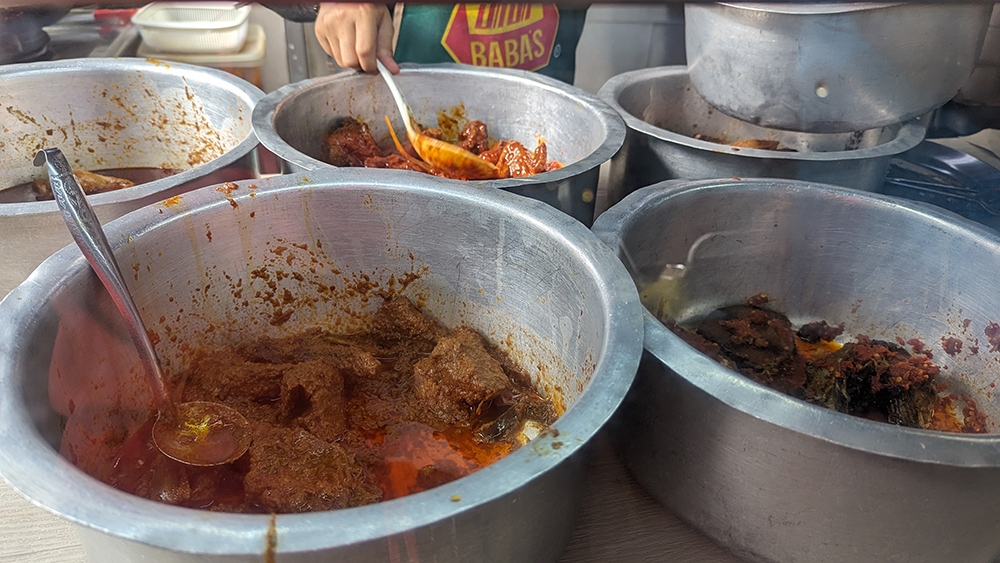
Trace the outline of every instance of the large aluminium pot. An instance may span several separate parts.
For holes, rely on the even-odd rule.
[[[955,96],[954,101],[963,104],[975,106],[1000,106],[1000,8],[995,3],[980,53],[969,78]]]
[[[970,76],[982,46],[992,8],[990,3],[952,3],[920,4],[902,3],[729,4],[689,4],[685,6],[686,50],[693,84],[713,106],[737,118],[764,126],[807,132],[850,132],[903,122],[935,109],[952,98]]]
[[[491,138],[518,140],[531,150],[539,138],[547,143],[549,158],[565,164],[562,169],[526,177],[475,182],[477,186],[499,188],[548,203],[588,225],[593,222],[600,165],[612,157],[622,145],[626,133],[619,115],[597,98],[571,85],[534,73],[513,69],[482,68],[457,64],[403,65],[397,81],[418,122],[435,127],[443,115],[486,122]],[[403,135],[403,124],[386,84],[379,76],[348,71],[330,76],[307,80],[284,87],[267,95],[253,111],[253,125],[261,143],[281,159],[287,171],[328,170],[331,166],[320,159],[322,139],[332,125],[349,116],[365,121],[377,140],[392,146],[383,116],[389,116],[397,133]]]
[[[138,208],[206,185],[257,176],[257,140],[252,131],[251,110],[264,93],[249,83],[219,70],[144,59],[104,59],[96,58],[0,66],[0,217],[0,294],[5,294],[23,280],[40,262],[71,240],[54,201],[35,202],[28,191],[7,189],[46,175],[32,164],[36,151],[53,146],[63,150],[73,167],[92,170],[142,167],[184,169],[181,173],[122,190],[89,196],[89,200],[104,222]]]
[[[845,415],[795,399],[753,382],[695,351],[646,310],[643,359],[634,385],[613,425],[626,463],[643,486],[683,519],[750,561],[789,562],[897,561],[902,562],[991,562],[1000,552],[1000,436],[996,435],[1000,403],[992,388],[1000,377],[1000,356],[984,331],[1000,318],[994,279],[1000,265],[1000,237],[939,208],[837,187],[782,180],[667,182],[639,190],[599,217],[593,230],[614,249],[623,244],[641,276],[658,273],[666,264],[686,263],[687,268],[674,291],[657,292],[678,322],[692,321],[720,306],[741,303],[761,291],[773,300],[767,307],[787,313],[794,326],[819,319],[845,324],[845,339],[861,334],[892,342],[917,338],[927,345],[954,393],[969,393],[991,418],[989,435],[959,435],[904,428]],[[960,339],[965,346],[954,357],[941,349],[944,336]],[[716,235],[704,238],[689,258],[691,244],[709,232]]]
[[[618,406],[632,380],[641,355],[642,317],[637,292],[621,262],[584,225],[542,203],[508,194],[393,170],[347,170],[332,174],[290,175],[197,190],[170,202],[148,206],[105,225],[142,315],[160,340],[156,350],[172,374],[189,347],[290,334],[315,325],[351,332],[381,303],[380,291],[401,292],[446,325],[470,324],[508,352],[555,401],[560,397],[567,409],[550,430],[498,462],[464,478],[418,494],[359,508],[276,516],[277,562],[455,561],[556,561],[567,543],[583,493],[588,441]],[[100,563],[260,561],[268,541],[269,516],[205,512],[163,504],[126,494],[88,477],[58,453],[64,432],[104,432],[112,423],[133,425],[148,416],[150,401],[140,366],[113,305],[76,247],[66,247],[46,261],[0,305],[0,474],[31,501],[75,523],[88,555]],[[278,312],[286,322],[270,324]]]
[[[832,184],[864,190],[875,190],[881,187],[892,157],[916,146],[924,138],[924,126],[917,121],[848,133],[802,133],[762,127],[736,119],[713,109],[692,86],[687,66],[668,66],[630,71],[611,78],[600,90],[599,97],[613,107],[625,120],[627,131],[624,146],[609,164],[608,203],[613,204],[636,189],[669,179],[754,178],[785,178]],[[774,150],[736,147],[726,144],[742,140],[778,141],[779,147]]]

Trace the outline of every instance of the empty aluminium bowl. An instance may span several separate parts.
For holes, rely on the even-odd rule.
[[[644,355],[636,381],[613,426],[621,454],[638,481],[673,512],[737,554],[752,561],[787,562],[897,561],[902,562],[992,562],[1000,552],[1000,401],[993,390],[1000,377],[1000,356],[992,323],[1000,322],[1000,298],[995,290],[995,272],[1000,270],[1000,237],[940,208],[838,187],[783,180],[718,180],[694,182],[669,181],[636,191],[598,218],[593,229],[607,244],[632,260],[639,279],[655,275],[670,263],[687,265],[675,286],[657,294],[668,314],[684,326],[721,306],[743,303],[751,296],[764,292],[772,301],[766,307],[785,313],[795,326],[820,319],[845,326],[845,340],[860,334],[891,342],[919,339],[943,368],[940,376],[955,394],[969,394],[990,418],[988,435],[951,434],[902,427],[841,414],[772,390],[728,369],[686,344],[647,310],[645,316]],[[943,347],[946,337],[963,343],[959,353],[948,354]]]
[[[628,127],[623,149],[610,161],[608,199],[613,204],[635,189],[668,179],[752,178],[785,178],[832,184],[865,190],[875,190],[881,186],[892,157],[916,146],[924,138],[924,126],[917,121],[847,133],[826,134],[793,132],[762,127],[736,119],[712,108],[691,84],[688,67],[674,66],[636,70],[612,77],[600,90],[599,97],[618,111]],[[765,141],[777,145],[768,149],[731,146],[737,141]]]
[[[561,169],[525,177],[473,182],[477,186],[498,188],[548,203],[590,226],[594,217],[599,167],[617,152],[625,139],[624,125],[616,112],[592,95],[563,82],[534,73],[513,69],[483,68],[457,64],[403,65],[396,79],[417,121],[428,127],[435,127],[443,117],[445,128],[452,127],[454,118],[484,121],[492,139],[516,140],[533,150],[538,139],[546,141],[549,159],[564,164]],[[302,172],[332,168],[321,160],[322,137],[345,117],[359,118],[369,126],[376,140],[392,146],[384,116],[388,116],[399,135],[404,135],[402,120],[384,81],[380,76],[349,71],[288,85],[267,95],[254,109],[253,126],[262,144],[282,159],[285,170]]]
[[[642,315],[635,287],[620,261],[585,226],[545,204],[502,192],[397,171],[344,169],[335,174],[292,175],[204,188],[134,212],[104,226],[143,318],[159,339],[157,350],[168,374],[180,372],[190,347],[222,345],[293,334],[316,325],[341,333],[359,330],[389,292],[402,293],[448,327],[467,323],[489,338],[529,373],[537,388],[565,405],[565,412],[546,432],[501,460],[466,477],[417,494],[362,507],[333,511],[278,515],[272,523],[269,515],[228,514],[183,508],[129,495],[89,477],[59,453],[64,432],[87,436],[112,431],[126,435],[149,416],[151,399],[139,361],[113,304],[75,245],[57,252],[0,304],[0,475],[33,502],[75,524],[88,556],[103,563],[160,562],[314,561],[556,561],[568,542],[584,490],[587,443],[618,406],[633,379],[641,353]]]

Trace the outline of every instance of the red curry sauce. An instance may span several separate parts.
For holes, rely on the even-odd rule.
[[[530,421],[540,427],[553,423],[557,415],[554,405],[535,391],[528,376],[470,327],[449,330],[423,314],[403,297],[387,301],[375,314],[370,331],[342,336],[316,328],[288,338],[259,341],[228,349],[207,351],[196,359],[183,380],[182,401],[203,400],[222,402],[238,410],[251,422],[253,442],[246,454],[233,463],[214,467],[192,467],[171,460],[157,450],[150,436],[154,416],[126,439],[104,466],[87,469],[96,477],[121,490],[158,501],[193,508],[242,513],[294,513],[359,506],[423,491],[465,476],[500,459],[523,444],[523,426]],[[74,443],[69,451],[107,447],[115,438],[108,435],[102,443]]]
[[[423,172],[448,178],[464,180],[465,178],[452,171],[436,168],[420,160],[411,147],[403,147],[405,155],[394,149],[383,149],[374,138],[367,124],[348,116],[329,131],[322,141],[322,159],[333,166],[403,169]],[[540,139],[534,151],[527,149],[521,142],[510,140],[491,141],[485,124],[481,121],[470,121],[461,131],[456,139],[448,139],[442,129],[436,128],[423,130],[424,135],[455,144],[497,167],[499,178],[522,177],[562,168],[562,163],[548,160],[546,143]]]

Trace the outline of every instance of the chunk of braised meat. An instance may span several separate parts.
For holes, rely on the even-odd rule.
[[[905,342],[915,347],[912,355],[900,345],[872,339],[862,334],[840,348],[828,344],[843,333],[843,325],[831,326],[824,321],[805,324],[789,342],[790,321],[783,315],[753,305],[769,301],[763,295],[752,298],[751,304],[722,308],[708,315],[697,327],[697,332],[680,327],[671,321],[665,323],[673,332],[704,354],[756,381],[774,389],[832,410],[873,420],[915,428],[974,433],[987,431],[986,417],[969,397],[961,396],[965,404],[960,418],[954,412],[958,399],[956,395],[939,396],[940,389],[934,379],[942,369],[931,362],[929,351],[923,352],[922,343],[912,340]]]
[[[393,341],[415,339],[423,339],[435,341],[447,331],[435,321],[426,316],[420,311],[406,297],[395,297],[382,305],[376,312],[373,318],[373,328],[383,341]]]
[[[339,371],[331,362],[323,360],[311,360],[292,365],[284,372],[281,384],[281,396],[279,406],[279,419],[285,423],[291,423],[304,429],[321,439],[330,442],[335,442],[346,429],[346,403],[344,395],[344,379]]]
[[[184,400],[224,401],[251,419],[283,424],[292,421],[324,439],[334,440],[344,431],[344,375],[361,378],[371,378],[381,367],[379,360],[363,347],[340,341],[326,331],[314,329],[294,337],[280,340],[264,340],[238,350],[225,349],[200,360],[193,368],[200,376],[188,380],[184,392]]]
[[[447,329],[421,312],[406,297],[397,297],[382,304],[373,317],[373,333],[377,335],[381,357],[392,358],[395,370],[403,372],[411,372],[413,364],[430,354],[440,337],[447,333]]]
[[[380,368],[380,361],[373,356],[373,351],[364,347],[364,342],[347,340],[319,328],[312,328],[292,337],[279,340],[262,340],[240,349],[239,356],[252,363],[277,364],[291,364],[318,359],[328,362],[337,369],[358,377],[371,377]]]
[[[717,310],[701,321],[696,330],[698,335],[719,346],[719,354],[729,361],[723,363],[758,382],[798,398],[806,398],[803,386],[807,381],[806,360],[796,354],[795,336],[789,320],[783,315],[752,305],[737,305]],[[697,347],[710,350],[711,346],[692,337],[687,337],[687,341]]]
[[[228,348],[216,351],[213,355],[202,357],[191,367],[191,373],[197,373],[198,377],[188,378],[184,387],[183,401],[197,400],[222,402],[234,408],[248,419],[274,421],[274,410],[271,405],[281,396],[281,382],[284,369],[278,365],[248,361],[235,349]]]
[[[796,335],[805,342],[814,343],[822,341],[832,342],[844,332],[844,324],[842,323],[836,326],[831,326],[824,320],[806,324],[799,328]]]
[[[668,328],[688,344],[703,354],[720,363],[725,367],[732,369],[737,369],[734,363],[728,360],[722,353],[720,345],[710,340],[704,336],[696,332],[685,329],[677,325],[675,321],[670,320],[665,323]]]
[[[489,401],[478,406],[475,411],[478,416],[478,425],[473,435],[476,440],[482,442],[492,442],[501,441],[516,442],[524,438],[520,433],[526,421],[530,420],[547,427],[556,421],[557,415],[552,401],[540,395],[530,375],[507,355],[500,352],[493,345],[487,345],[487,351],[500,363],[510,382],[510,386]]]
[[[903,348],[893,343],[871,339],[864,335],[858,335],[856,342],[847,344],[836,352],[816,361],[831,365],[847,378],[861,380],[873,393],[885,389],[897,389],[904,390],[927,382],[940,372],[940,368],[931,363],[924,355],[912,356]]]
[[[448,425],[468,420],[475,409],[493,398],[510,385],[510,381],[498,361],[489,354],[481,337],[475,330],[467,327],[458,327],[451,335],[440,338],[430,355],[414,364],[414,393],[427,409]]]
[[[334,443],[328,443],[301,429],[280,427],[261,423],[253,425],[253,440],[249,452],[249,470],[245,477],[244,484],[247,495],[257,501],[264,510],[280,513],[296,513],[338,509],[369,504],[381,500],[382,492],[374,483],[374,479],[349,451]]]
[[[490,149],[481,153],[480,157],[494,164],[498,169],[498,176],[502,178],[527,176],[547,171],[547,149],[545,143],[540,141],[534,152],[530,151],[520,143],[516,141],[500,141]]]
[[[460,133],[456,145],[477,155],[486,151],[489,149],[489,140],[486,125],[481,121],[475,120],[469,122],[466,126]]]
[[[814,401],[841,412],[912,427],[929,428],[934,415],[936,395],[932,380],[941,370],[924,355],[912,356],[904,349],[892,343],[870,339],[863,335],[857,335],[857,341],[846,344],[839,350],[829,355],[817,358],[812,362],[810,382],[807,388]]]
[[[760,375],[763,379],[771,379],[778,373],[780,366],[788,361],[797,351],[790,321],[784,316],[752,305],[736,305],[718,309],[707,316],[697,325],[696,332],[710,341],[717,343],[725,355],[733,360],[741,370],[749,370]]]
[[[375,140],[366,124],[350,117],[345,117],[337,127],[331,129],[323,139],[322,144],[323,159],[331,165],[344,167],[349,166],[359,167],[364,166],[366,158],[385,156]]]
[[[345,340],[321,329],[314,329],[303,334],[294,351],[295,357],[302,359],[322,359],[347,375],[359,378],[366,378],[374,376],[381,367],[381,363],[374,355],[373,345],[362,341]]]
[[[374,378],[354,381],[346,409],[349,427],[366,432],[371,432],[387,428],[404,421],[414,421],[429,424],[440,430],[447,428],[440,424],[437,417],[432,414],[424,412],[423,404],[413,395],[412,376],[412,366],[409,371],[402,373],[392,370],[386,370]],[[350,441],[351,437],[349,430],[344,439]],[[409,362],[410,366],[421,358],[417,358]]]
[[[429,128],[425,129],[422,129],[421,132],[424,136],[439,140],[443,140],[444,132],[439,128]]]

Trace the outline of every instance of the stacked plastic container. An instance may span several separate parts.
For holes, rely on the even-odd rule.
[[[146,5],[133,16],[132,21],[138,28],[142,39],[137,56],[198,65],[221,69],[247,80],[258,87],[262,87],[261,71],[266,51],[266,38],[262,27],[249,24],[250,6],[243,3],[231,2],[165,2]]]

